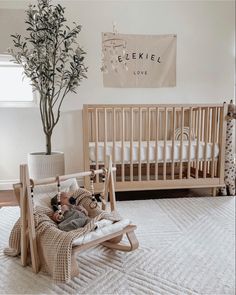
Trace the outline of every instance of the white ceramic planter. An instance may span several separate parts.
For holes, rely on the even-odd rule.
[[[65,174],[64,153],[62,152],[54,152],[53,151],[51,155],[46,155],[45,153],[41,152],[35,152],[33,153],[29,153],[28,156],[29,176],[34,179],[40,179],[59,175],[63,175]]]

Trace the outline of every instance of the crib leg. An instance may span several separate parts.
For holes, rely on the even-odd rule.
[[[79,275],[79,271],[78,264],[76,258],[76,254],[73,254],[72,252],[71,263],[71,277],[74,277]]]
[[[214,187],[212,189],[212,196],[215,197],[216,197],[216,193],[217,189],[218,188]]]

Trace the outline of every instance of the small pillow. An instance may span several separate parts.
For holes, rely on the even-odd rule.
[[[33,196],[34,204],[35,206],[39,206],[46,207],[51,209],[51,198],[52,198],[56,195],[58,191],[57,185],[55,182],[54,184],[50,184],[40,185],[35,186],[33,191],[34,193],[34,198]],[[77,190],[79,187],[76,178],[72,178],[67,180],[60,183],[61,187],[60,188],[62,192],[66,192],[73,191]]]
[[[195,140],[195,136],[194,131],[191,127],[191,134],[189,131],[189,127],[183,127],[183,141],[189,140],[189,132],[190,134],[190,139],[191,141]],[[176,140],[180,140],[181,138],[181,128],[176,128],[174,132],[174,139]]]

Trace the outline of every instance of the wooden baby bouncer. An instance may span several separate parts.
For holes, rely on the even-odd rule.
[[[28,167],[27,165],[20,165],[20,183],[14,184],[14,191],[20,207],[20,244],[21,262],[23,266],[27,266],[29,259],[27,258],[31,258],[32,268],[33,272],[37,273],[40,269],[40,255],[38,250],[40,246],[37,236],[34,213],[33,188],[38,185],[57,183],[58,188],[60,182],[72,178],[90,177],[91,181],[92,199],[95,203],[92,179],[94,177],[98,177],[106,171],[105,176],[103,179],[104,185],[103,191],[100,195],[102,203],[102,210],[108,212],[106,205],[109,197],[110,208],[109,212],[116,212],[116,202],[114,185],[113,172],[117,169],[112,167],[112,163],[110,158],[107,169],[102,169],[61,176],[60,176],[37,180],[33,180],[29,178]],[[130,224],[119,230],[118,231],[107,234],[100,237],[77,246],[72,246],[72,250],[71,261],[69,262],[70,268],[70,272],[67,277],[62,279],[61,282],[67,282],[74,276],[78,275],[79,272],[76,257],[77,253],[96,246],[100,244],[109,248],[116,250],[124,251],[128,252],[137,249],[139,244],[134,232],[136,225]],[[121,242],[124,234],[128,237],[129,244]],[[57,278],[56,282],[61,280]]]

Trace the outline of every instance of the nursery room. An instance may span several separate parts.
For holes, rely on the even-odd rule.
[[[201,1],[89,0],[15,0],[0,1],[0,135],[0,294],[93,294],[222,295],[235,295],[235,193],[236,177],[235,122],[236,118],[235,39],[235,1]]]

